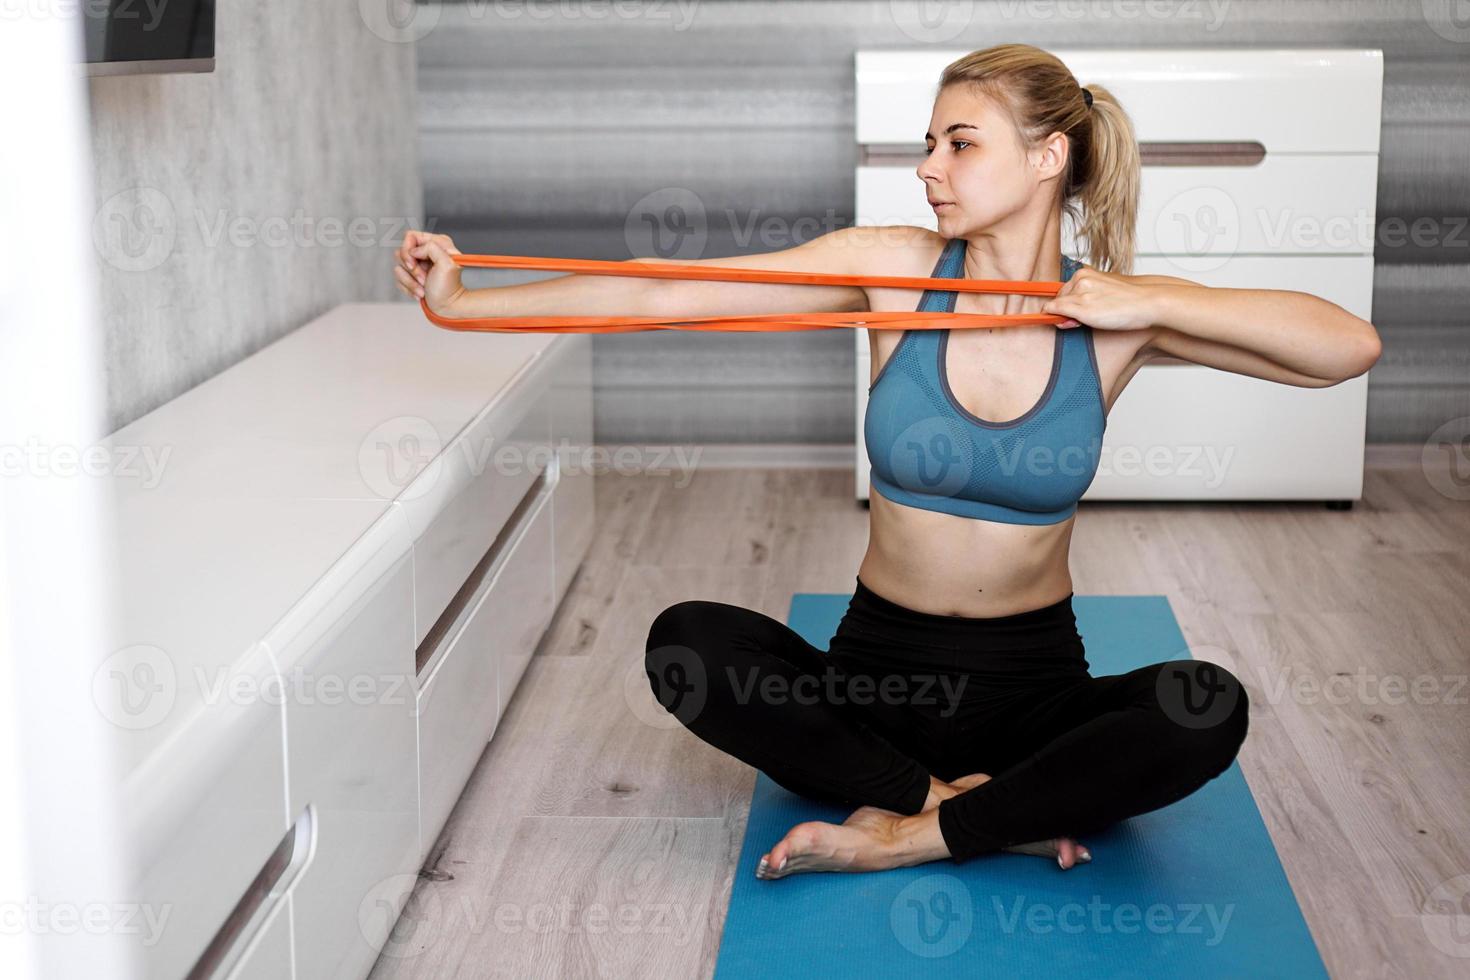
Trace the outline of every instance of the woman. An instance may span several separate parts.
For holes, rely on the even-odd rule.
[[[647,636],[647,671],[656,696],[694,733],[802,795],[858,807],[842,825],[806,821],[794,827],[763,857],[756,874],[767,879],[816,870],[874,870],[1008,849],[1054,857],[1064,870],[1092,858],[1077,836],[1179,800],[1230,766],[1247,732],[1248,699],[1238,680],[1220,665],[1181,659],[1111,676],[1091,677],[1074,617],[1068,553],[1077,500],[1095,476],[1107,411],[1142,363],[1166,355],[1285,384],[1324,388],[1365,372],[1379,356],[1373,325],[1322,299],[1297,292],[1208,288],[1173,276],[1130,276],[1140,179],[1138,150],[1128,116],[1104,88],[1082,89],[1060,59],[1029,45],[1005,44],[968,54],[944,69],[917,173],[937,216],[938,232],[909,226],[843,229],[779,253],[707,260],[721,266],[835,273],[1064,281],[1055,298],[926,291],[919,308],[978,313],[1052,313],[1068,318],[1062,326],[869,332],[875,376],[864,431],[872,467],[871,534],[852,600],[825,654],[783,623],[753,610],[709,600],[680,601],[657,616]],[[617,314],[670,316],[911,309],[911,290],[574,276],[497,289],[464,290],[446,236],[408,233],[395,271],[400,287],[444,316]],[[1060,255],[1062,214],[1075,218],[1096,269]]]

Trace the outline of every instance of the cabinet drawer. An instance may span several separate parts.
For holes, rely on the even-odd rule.
[[[555,488],[557,467],[553,466],[538,482],[505,536],[486,556],[490,562],[478,591],[472,594],[461,624],[447,633],[441,650],[425,652],[417,704],[419,739],[420,802],[420,857],[426,856],[497,725],[503,705],[551,618],[552,607],[552,511],[550,500]]]
[[[398,498],[408,518],[414,540],[415,588],[415,645],[421,644],[489,545],[506,526],[512,512],[546,469],[551,452],[550,424],[553,395],[546,385],[547,365],[538,357],[510,384],[502,396],[450,441]]]
[[[168,909],[167,927],[154,941],[138,949],[140,967],[147,976],[184,976],[204,952],[287,828],[282,711],[278,699],[265,696],[280,682],[264,646],[259,643],[226,673],[208,675],[198,668],[199,679],[223,685],[190,726],[181,728],[171,751],[158,755],[125,782],[123,804],[123,851],[133,891],[148,908]]]
[[[188,980],[213,980],[222,976],[228,980],[289,980],[295,973],[294,954],[292,946],[292,892],[303,869],[310,862],[315,834],[315,814],[309,809],[303,812],[259,869],[202,953],[187,972]],[[149,969],[149,976],[185,976],[185,971],[163,973]]]
[[[317,828],[312,860],[294,891],[295,967],[302,977],[364,976],[380,951],[359,922],[360,909],[370,897],[399,902],[412,886],[418,858],[413,641],[413,588],[411,542],[403,515],[395,508],[370,528],[266,638],[285,682],[288,794],[292,813],[310,808]]]

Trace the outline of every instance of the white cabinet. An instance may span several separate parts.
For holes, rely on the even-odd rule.
[[[1377,49],[1203,49],[1053,50],[1083,85],[1100,82],[1115,93],[1131,117],[1144,159],[1134,274],[1172,275],[1217,287],[1297,290],[1320,296],[1370,321],[1383,57]],[[1366,374],[1328,388],[1300,388],[1165,359],[1139,369],[1110,411],[1098,474],[1082,499],[1291,499],[1354,500],[1361,496],[1367,401]],[[937,228],[916,170],[924,145],[914,136],[930,116],[937,77],[964,50],[858,51],[856,62],[857,225],[908,224]],[[856,496],[869,498],[869,465],[862,433],[872,366],[866,330],[856,330]],[[1062,251],[1084,259],[1069,223],[1064,225]]]
[[[416,880],[418,868],[482,752],[590,543],[593,499],[590,469],[564,481],[560,446],[591,444],[590,337],[460,334],[433,327],[414,304],[386,303],[340,306],[109,437],[116,451],[167,462],[158,471],[120,472],[112,479],[116,583],[108,641],[93,678],[94,700],[116,725],[118,753],[127,770],[123,840],[138,901],[169,912],[168,929],[136,951],[149,977],[363,977],[369,972]]]

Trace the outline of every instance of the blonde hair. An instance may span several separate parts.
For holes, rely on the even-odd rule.
[[[1089,263],[1099,270],[1130,274],[1136,250],[1135,234],[1141,178],[1141,159],[1131,120],[1115,97],[1101,85],[1087,86],[1093,101],[1089,108],[1077,80],[1063,62],[1051,53],[1030,45],[1009,42],[972,52],[945,67],[937,89],[963,83],[995,101],[1010,117],[1023,143],[1030,146],[1054,132],[1064,133],[1070,141],[1068,171],[1061,181],[1062,212],[1073,220],[1078,240],[1085,241]]]

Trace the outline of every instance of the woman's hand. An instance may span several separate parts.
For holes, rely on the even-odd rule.
[[[1144,282],[1144,278],[1103,272],[1083,265],[1062,286],[1057,295],[1044,303],[1040,312],[1068,317],[1069,321],[1058,325],[1064,329],[1083,324],[1103,330],[1132,330],[1149,328],[1157,322],[1156,301],[1158,286]]]
[[[461,253],[448,235],[410,230],[405,233],[402,245],[395,253],[395,278],[400,289],[411,297],[424,299],[432,313],[448,316],[465,291],[461,281],[460,266],[450,257]]]

